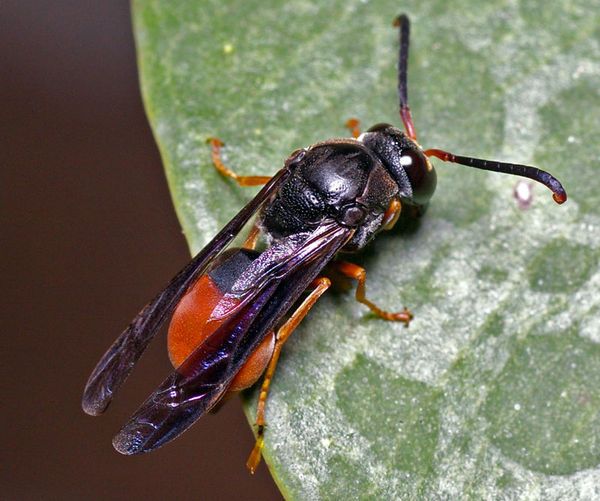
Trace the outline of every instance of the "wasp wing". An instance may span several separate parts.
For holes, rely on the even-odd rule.
[[[311,282],[353,234],[353,230],[340,226],[333,221],[322,225],[296,246],[284,241],[282,247],[288,246],[286,251],[267,249],[257,260],[266,255],[262,263],[257,263],[261,270],[252,280],[254,286],[244,294],[242,302],[220,327],[199,346],[158,388],[139,408],[113,440],[114,447],[123,454],[135,454],[152,450],[177,437],[217,403],[226,391],[232,379],[267,333],[272,330]]]
[[[83,393],[82,406],[85,412],[92,415],[98,415],[105,411],[112,399],[113,395],[126,379],[156,333],[188,289],[201,275],[210,263],[233,239],[256,212],[280,187],[289,175],[290,171],[285,168],[279,171],[247,205],[193,258],[149,304],[145,306],[132,322],[110,347],[99,362],[90,376]]]

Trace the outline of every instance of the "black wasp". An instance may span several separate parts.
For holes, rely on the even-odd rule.
[[[212,138],[213,160],[218,170],[244,185],[266,185],[182,271],[139,314],[108,350],[89,378],[83,397],[83,409],[92,416],[102,413],[166,318],[172,315],[169,331],[169,355],[176,369],[138,409],[113,440],[114,447],[123,454],[135,454],[152,450],[175,438],[229,395],[255,383],[266,369],[257,409],[258,438],[247,464],[253,472],[260,461],[265,423],[264,412],[268,390],[282,345],[318,299],[330,287],[330,280],[319,273],[340,253],[361,250],[379,231],[390,229],[396,222],[403,205],[424,212],[436,186],[436,174],[429,156],[481,169],[527,177],[540,182],[552,190],[555,202],[562,203],[568,198],[560,182],[546,172],[534,167],[469,158],[436,149],[423,150],[416,142],[416,134],[407,102],[407,64],[409,40],[409,19],[402,14],[395,22],[400,31],[398,82],[400,114],[407,133],[387,124],[379,124],[360,135],[355,119],[348,122],[354,138],[323,141],[291,154],[280,171],[272,177],[241,177],[228,170],[220,160],[220,141]],[[410,312],[387,313],[365,298],[365,270],[353,264],[335,260],[331,265],[344,275],[358,280],[356,298],[383,319],[408,323],[411,318]],[[257,212],[257,217],[243,248],[225,248]],[[267,246],[261,253],[255,249],[260,231],[266,236]]]

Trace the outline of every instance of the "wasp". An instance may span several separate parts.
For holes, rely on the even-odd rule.
[[[363,268],[336,258],[340,254],[363,249],[380,231],[392,229],[404,206],[423,215],[436,186],[436,172],[429,158],[530,178],[549,187],[557,204],[565,202],[567,195],[560,182],[548,173],[535,167],[464,157],[439,149],[422,149],[418,142],[407,99],[407,69],[410,27],[407,15],[400,15],[394,23],[399,29],[398,91],[401,117],[406,133],[389,124],[378,124],[361,134],[356,119],[347,121],[353,137],[327,140],[293,152],[273,177],[239,176],[224,166],[219,153],[223,144],[216,138],[210,139],[214,167],[242,185],[265,185],[256,196],[204,247],[138,315],[110,347],[92,373],[83,392],[83,411],[95,416],[103,412],[165,320],[171,316],[168,338],[168,352],[175,369],[137,410],[113,439],[114,448],[125,455],[152,451],[177,437],[207,412],[214,410],[229,396],[254,384],[264,372],[256,416],[257,440],[246,465],[253,473],[260,461],[265,427],[265,407],[270,384],[283,344],[332,282],[322,271],[328,263],[344,276],[357,280],[356,299],[382,319],[407,323],[413,318],[407,309],[391,314],[365,298],[366,273]],[[243,247],[227,248],[230,243],[257,214]],[[263,251],[257,250],[257,239],[262,232],[267,243]]]

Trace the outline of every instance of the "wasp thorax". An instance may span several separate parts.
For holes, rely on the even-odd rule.
[[[264,207],[261,213],[260,225],[271,238],[276,240],[289,235],[311,231],[325,220],[333,220],[344,226],[355,229],[355,236],[350,243],[352,248],[360,248],[378,231],[386,209],[391,201],[398,193],[397,184],[376,155],[368,148],[353,140],[334,140],[312,145],[295,163],[291,177],[281,188],[270,204]]]

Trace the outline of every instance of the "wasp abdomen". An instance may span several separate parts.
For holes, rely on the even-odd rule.
[[[202,275],[198,281],[189,289],[178,305],[173,314],[168,333],[168,350],[170,359],[175,368],[179,367],[192,352],[220,326],[227,320],[228,316],[222,316],[216,319],[211,316],[219,303],[232,288],[239,277],[261,253],[250,249],[236,248],[228,250],[222,254],[208,272]],[[251,386],[260,376],[269,362],[274,346],[274,337],[272,333],[265,337],[233,379],[229,387],[231,393]],[[230,296],[228,297],[229,305],[235,306]]]

